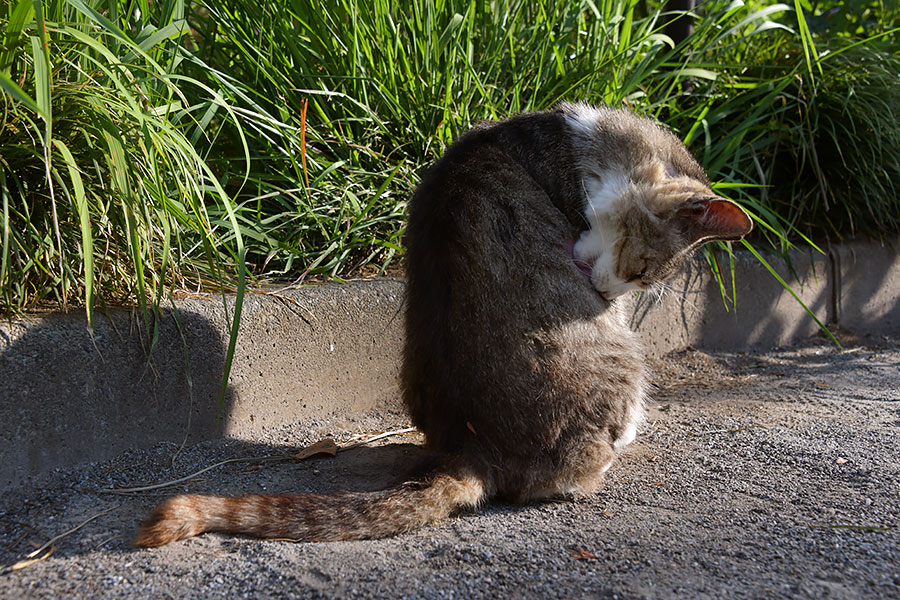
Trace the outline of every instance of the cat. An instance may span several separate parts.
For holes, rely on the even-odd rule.
[[[377,538],[408,531],[494,499],[518,503],[591,494],[597,490],[618,453],[635,439],[648,390],[648,376],[639,342],[626,323],[620,298],[629,291],[649,289],[673,274],[693,251],[710,240],[739,240],[753,228],[743,208],[711,192],[706,174],[672,132],[627,111],[563,102],[553,110],[523,114],[501,122],[480,124],[451,145],[425,176],[410,201],[407,234],[407,311],[401,384],[405,405],[436,459],[421,477],[379,492],[236,497],[178,496],[163,503],[141,526],[136,544],[157,546],[210,531],[307,541]]]

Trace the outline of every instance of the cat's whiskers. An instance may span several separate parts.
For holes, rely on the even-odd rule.
[[[586,209],[590,211],[592,217],[597,218],[598,214],[595,206],[590,202],[586,202]],[[589,198],[589,193],[584,178],[581,178],[580,183],[586,198]],[[590,229],[592,224],[591,220],[586,213],[579,213],[580,215],[588,226],[588,229]]]
[[[656,295],[656,302],[661,303],[667,295],[676,293],[670,285],[663,281],[662,281],[657,284],[659,285],[654,286],[654,291]]]
[[[648,291],[652,290],[656,297],[653,303],[660,303],[668,296],[672,296],[688,307],[694,310],[700,309],[697,304],[689,298],[685,291],[678,291],[674,286],[665,281],[661,281],[654,284]]]
[[[647,297],[652,305],[660,303],[670,290],[664,282],[654,282],[653,284],[641,289],[641,297]]]

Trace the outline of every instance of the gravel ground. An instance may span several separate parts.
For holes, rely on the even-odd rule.
[[[300,462],[232,463],[209,471],[187,485],[128,496],[99,493],[99,489],[171,480],[229,458],[279,454],[330,435],[344,444],[356,434],[406,426],[402,414],[372,415],[352,421],[303,422],[268,433],[263,440],[221,440],[178,450],[176,445],[161,445],[148,452],[128,452],[111,461],[51,473],[0,495],[0,592],[2,598],[576,598],[900,598],[900,458],[900,345],[896,340],[846,339],[843,354],[821,341],[764,353],[707,353],[688,349],[655,362],[659,383],[642,433],[611,472],[606,488],[593,499],[518,507],[494,505],[409,534],[381,541],[314,543],[264,542],[212,534],[153,550],[137,550],[130,545],[137,524],[160,499],[178,490],[230,493],[374,489],[395,479],[419,453],[417,436],[394,437],[381,444]],[[15,571],[8,569],[36,547],[97,515],[101,515],[53,544],[52,556]]]

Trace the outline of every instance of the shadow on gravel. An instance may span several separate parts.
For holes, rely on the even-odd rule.
[[[255,444],[221,438],[180,448],[178,443],[155,444],[151,449],[126,451],[110,460],[44,474],[0,495],[0,563],[21,559],[39,545],[99,514],[98,518],[55,542],[55,552],[45,560],[0,577],[0,598],[442,598],[900,598],[900,547],[896,483],[900,478],[897,438],[899,343],[880,339],[844,345],[851,350],[842,354],[820,341],[766,353],[685,351],[658,361],[672,387],[655,392],[644,429],[614,467],[601,493],[578,501],[516,507],[494,505],[406,535],[374,541],[295,544],[209,534],[155,549],[137,551],[131,546],[137,524],[165,497],[184,492],[226,494],[374,490],[402,477],[425,451],[404,442],[345,451],[334,457],[279,463],[234,463],[217,467],[186,484],[125,497],[99,493],[96,489],[158,483],[192,474],[226,459],[291,453],[330,432],[371,431],[391,426],[377,412],[343,425],[331,420],[291,423],[283,429],[263,431]]]
[[[110,488],[148,486],[182,478],[227,459],[264,457],[295,454],[300,448],[222,439],[187,447],[178,455],[174,469],[171,462],[176,447],[167,443],[147,451],[125,453],[111,461],[91,465],[72,474],[0,495],[0,565],[13,563],[49,538],[76,527],[90,517],[109,511],[86,525],[79,532],[56,541],[54,557],[78,556],[100,550],[114,555],[149,551],[133,547],[133,540],[139,524],[157,504],[169,497],[185,493],[220,495],[316,493],[331,494],[348,491],[375,491],[407,479],[426,456],[426,451],[416,444],[398,443],[349,449],[333,457],[315,457],[303,460],[233,462],[205,472],[188,482],[169,487],[124,495],[101,492]],[[196,542],[174,543],[167,552]],[[232,539],[252,539],[229,535]]]
[[[35,322],[18,321],[0,324],[0,445],[3,449],[0,464],[0,491],[30,476],[56,468],[111,458],[129,448],[146,448],[161,441],[171,441],[173,431],[190,443],[220,435],[234,399],[230,388],[224,394],[223,419],[217,422],[216,415],[221,397],[225,352],[220,333],[204,315],[185,311],[163,310],[159,319],[141,317],[137,311],[111,310],[106,314],[96,314],[93,330],[88,329],[84,318],[60,312],[48,313]]]

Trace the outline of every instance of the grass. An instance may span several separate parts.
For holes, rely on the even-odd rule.
[[[27,17],[19,40],[8,31],[3,74],[6,87],[25,97],[27,86],[35,101],[17,102],[7,93],[1,127],[4,151],[0,168],[3,216],[2,265],[0,275],[3,308],[22,308],[48,300],[64,307],[73,301],[86,307],[89,320],[95,303],[158,303],[170,287],[203,280],[212,281],[240,270],[243,248],[239,227],[226,228],[210,214],[233,213],[232,196],[226,193],[207,160],[192,141],[204,133],[204,119],[229,109],[213,91],[173,70],[171,46],[188,31],[180,2],[170,2],[161,22],[141,25],[134,14],[120,16],[120,25],[131,22],[135,30],[127,32],[80,0],[53,4],[54,11],[45,13],[43,3],[19,0],[13,14]],[[185,93],[193,85],[192,100]]]
[[[731,47],[772,25],[768,9],[754,13],[738,8],[721,8],[712,19],[700,20],[694,40],[676,48],[662,34],[659,11],[640,16],[637,3],[617,1],[579,5],[568,2],[507,2],[491,7],[482,2],[417,2],[413,10],[401,11],[386,2],[358,3],[348,0],[321,3],[293,2],[274,6],[219,0],[205,3],[208,12],[198,26],[196,56],[203,64],[211,86],[244,82],[241,92],[230,95],[229,100],[266,119],[273,132],[255,150],[269,169],[252,174],[253,189],[246,188],[246,203],[258,207],[258,225],[268,216],[267,238],[256,238],[252,254],[273,273],[296,272],[296,260],[313,270],[337,275],[371,262],[387,265],[400,249],[404,204],[423,167],[436,159],[451,140],[477,121],[551,106],[563,99],[581,99],[625,106],[676,122],[670,106],[692,96],[684,90],[722,77],[709,63],[715,49]],[[735,147],[705,148],[712,161],[732,158]],[[749,94],[737,101],[738,110],[745,107]],[[774,222],[777,234],[785,238],[785,229]],[[704,51],[692,49],[698,38]]]
[[[0,169],[3,221],[0,266],[0,307],[12,312],[50,300],[64,308],[73,300],[84,307],[90,325],[96,304],[136,303],[142,310],[151,344],[156,338],[155,310],[173,287],[237,279],[238,298],[233,316],[223,389],[234,350],[245,276],[245,248],[231,193],[227,193],[208,160],[209,145],[196,145],[197,139],[214,135],[208,128],[214,118],[242,125],[218,92],[179,72],[179,39],[189,33],[183,1],[156,2],[151,22],[148,3],[88,3],[78,0],[48,3],[20,0],[10,4],[0,68],[5,103],[0,130],[4,148]]]
[[[876,44],[857,46],[839,45],[821,59],[822,73],[814,81],[795,86],[794,92],[803,100],[794,107],[793,128],[786,130],[775,158],[770,180],[773,184],[773,206],[794,228],[805,231],[822,231],[837,239],[858,233],[877,237],[885,233],[900,231],[900,135],[900,87],[898,81],[900,62],[896,50]]]
[[[677,47],[663,34],[660,3],[635,1],[415,0],[400,6],[383,0],[294,0],[273,3],[236,1],[15,0],[8,4],[0,53],[0,85],[3,89],[0,184],[3,220],[0,268],[0,309],[10,313],[43,303],[84,306],[90,319],[94,307],[115,304],[157,306],[176,288],[244,291],[245,278],[301,280],[312,272],[342,277],[368,265],[383,270],[401,255],[406,202],[421,173],[456,136],[478,121],[551,106],[563,98],[626,106],[664,121],[683,137],[713,177],[720,192],[734,197],[753,212],[759,233],[754,243],[783,251],[797,243],[856,234],[885,235],[900,231],[900,201],[896,192],[900,143],[897,122],[897,9],[869,2],[853,15],[836,4],[706,3],[692,16],[695,33]]]

